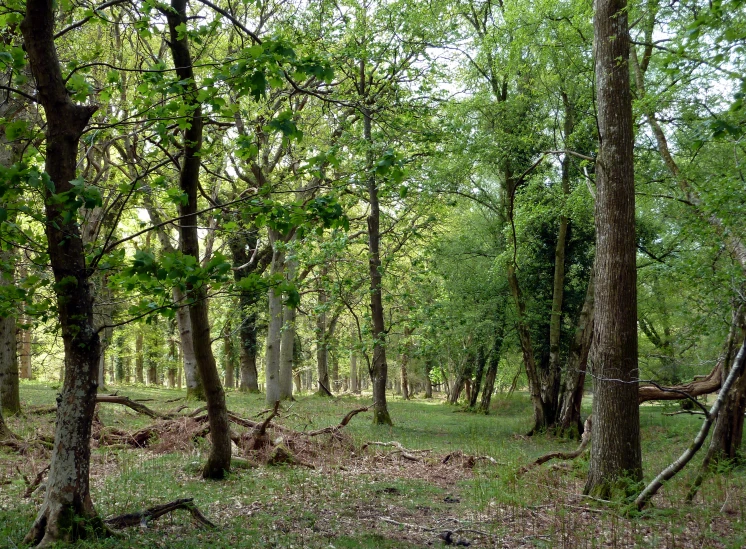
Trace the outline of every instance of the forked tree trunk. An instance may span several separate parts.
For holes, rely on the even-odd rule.
[[[629,53],[630,43],[626,0],[596,0],[594,19],[596,57],[595,62],[600,147],[597,163],[596,231],[595,340],[592,368],[594,383],[592,446],[590,466],[585,492],[606,498],[619,482],[639,481],[642,477],[639,410],[638,397],[636,255],[634,174],[632,101],[629,78]]]
[[[565,372],[565,384],[560,406],[560,412],[557,427],[558,434],[579,439],[582,434],[581,408],[589,353],[593,338],[595,270],[591,270],[586,296],[579,317],[574,337],[568,354]]]
[[[487,369],[485,376],[484,385],[482,392],[482,397],[479,408],[479,411],[485,414],[489,414],[491,399],[494,392],[496,377],[502,352],[503,343],[505,335],[505,301],[500,298],[495,321],[495,330],[493,344],[489,354]]]
[[[472,409],[476,407],[479,392],[482,385],[482,379],[484,375],[487,358],[483,347],[480,345],[477,351],[475,377],[470,396],[469,403],[469,407]]]
[[[46,114],[46,171],[54,187],[54,193],[45,187],[45,226],[50,264],[54,275],[59,319],[65,354],[65,375],[58,406],[54,443],[44,502],[24,542],[46,547],[59,540],[72,541],[89,535],[98,537],[106,532],[103,523],[97,516],[90,495],[89,475],[91,426],[95,407],[100,349],[99,337],[93,327],[93,305],[83,244],[75,216],[66,221],[63,205],[51,199],[53,194],[71,191],[74,187],[69,183],[76,178],[77,153],[80,138],[97,107],[74,104],[67,91],[54,44],[55,3],[50,0],[27,0],[25,18],[21,24],[25,47],[36,83],[37,97]]]
[[[191,110],[187,117],[189,124],[183,135],[183,155],[179,177],[180,188],[187,198],[187,203],[181,205],[180,244],[182,253],[199,261],[200,256],[199,249],[197,208],[203,124],[201,106],[197,98],[198,94],[187,35],[182,29],[187,26],[186,0],[172,0],[170,10],[162,9],[168,22],[170,38],[169,44],[173,59],[176,74],[184,85],[184,101]],[[231,456],[231,444],[225,394],[221,383],[211,345],[206,285],[202,283],[197,285],[187,284],[193,344],[198,371],[204,387],[210,428],[211,450],[202,473],[205,478],[223,478],[226,472],[230,470]]]

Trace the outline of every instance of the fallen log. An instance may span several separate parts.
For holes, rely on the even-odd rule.
[[[144,405],[125,396],[109,395],[97,395],[96,400],[97,403],[106,403],[119,404],[130,408],[140,413],[148,416],[154,419],[169,419],[172,417],[168,414],[164,414],[151,409]]]
[[[164,504],[151,507],[143,511],[121,515],[109,518],[104,521],[108,526],[118,529],[139,525],[142,528],[147,528],[149,522],[155,520],[164,515],[180,509],[188,510],[193,518],[202,525],[212,528],[217,528],[217,526],[205,517],[196,506],[193,502],[193,498],[180,499]]]

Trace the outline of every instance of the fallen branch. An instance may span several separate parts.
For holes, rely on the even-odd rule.
[[[183,509],[189,511],[194,519],[202,525],[212,528],[218,527],[206,518],[193,503],[193,498],[177,499],[169,503],[151,507],[143,511],[116,516],[103,521],[108,525],[118,529],[139,525],[143,528],[147,528],[149,522],[155,520],[164,515],[179,509]]]
[[[505,466],[505,464],[499,462],[490,456],[482,455],[469,455],[459,450],[447,454],[442,460],[441,463],[445,464],[456,458],[460,458],[465,460],[468,467],[473,467],[476,463],[478,461],[482,460],[487,461],[495,465]]]
[[[689,383],[668,387],[664,387],[655,384],[640,386],[638,396],[638,402],[642,403],[653,400],[674,400],[693,399],[699,396],[713,393],[720,389],[722,381],[722,361],[718,362],[709,374],[700,379],[696,379]]]
[[[360,413],[368,411],[372,405],[370,406],[356,409],[349,412],[342,420],[339,425],[324,428],[312,431],[305,433],[305,435],[310,437],[317,436],[323,434],[330,433],[334,433],[340,430],[346,426],[351,420],[354,416]]]
[[[648,502],[657,492],[667,480],[669,480],[685,467],[704,443],[710,428],[716,418],[723,403],[731,387],[740,373],[746,356],[746,341],[741,346],[729,373],[715,401],[705,419],[693,443],[685,450],[681,456],[659,474],[639,495],[635,501],[635,505],[638,510],[642,510]]]
[[[412,461],[419,462],[423,462],[422,458],[414,455],[416,453],[426,453],[432,451],[428,449],[424,450],[411,450],[404,447],[398,441],[384,442],[376,442],[374,441],[365,443],[362,447],[363,450],[369,446],[393,447],[397,449],[391,454],[399,453],[402,458]]]
[[[21,475],[26,483],[27,487],[23,495],[24,498],[29,498],[34,492],[41,483],[46,473],[50,467],[50,463],[39,472],[38,472],[34,480],[29,482],[25,475]]]
[[[551,452],[540,457],[533,462],[523,467],[518,471],[517,476],[520,477],[531,469],[547,462],[553,459],[570,460],[577,458],[584,453],[591,439],[592,421],[592,416],[590,416],[585,420],[583,433],[579,447],[575,450],[571,452]]]
[[[707,415],[706,413],[701,411],[684,410],[680,410],[674,412],[664,413],[661,415],[668,416],[673,416],[683,414],[706,416]]]

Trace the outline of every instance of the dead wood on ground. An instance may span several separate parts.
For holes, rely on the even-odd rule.
[[[551,452],[540,457],[533,462],[523,467],[518,471],[517,476],[521,476],[531,469],[549,461],[553,459],[570,460],[574,459],[582,455],[587,448],[591,438],[592,416],[589,416],[584,423],[584,429],[580,444],[578,448],[571,452]]]
[[[149,522],[155,520],[164,515],[180,509],[188,510],[194,519],[202,525],[212,528],[217,528],[217,526],[205,517],[196,506],[193,502],[193,498],[180,499],[164,504],[151,507],[143,511],[121,515],[109,518],[104,521],[108,526],[119,529],[138,525],[143,528],[147,528]]]

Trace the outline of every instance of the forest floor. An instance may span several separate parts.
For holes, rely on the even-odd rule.
[[[190,439],[191,419],[182,416],[199,405],[177,400],[183,393],[174,389],[117,386],[118,392],[164,413],[188,404],[179,414],[183,430],[172,430],[142,449],[93,442],[92,495],[99,514],[108,517],[187,497],[218,527],[210,530],[193,523],[189,514],[179,510],[144,527],[123,530],[119,537],[83,542],[78,547],[103,548],[247,548],[252,547],[315,548],[464,546],[506,548],[746,548],[746,470],[737,467],[706,479],[693,505],[682,502],[703,456],[661,490],[647,511],[629,516],[626,501],[603,502],[581,496],[588,465],[587,454],[569,463],[542,465],[517,478],[518,469],[550,450],[573,450],[578,443],[547,436],[525,437],[532,416],[526,395],[495,396],[490,415],[471,414],[437,400],[389,401],[394,427],[373,427],[370,412],[358,413],[337,436],[321,435],[292,447],[305,465],[257,466],[234,470],[225,482],[202,481],[198,469],[208,450],[204,438]],[[29,483],[48,464],[49,452],[42,444],[20,453],[0,449],[0,547],[18,547],[44,496],[41,489],[24,498]],[[702,422],[698,415],[663,416],[674,407],[644,406],[641,413],[645,477],[651,479],[689,444]],[[283,407],[272,423],[304,432],[338,424],[349,411],[369,404],[369,399],[350,396],[328,399],[309,395]],[[133,432],[158,422],[117,404],[98,404],[99,428]],[[9,426],[25,439],[52,434],[54,414],[26,414],[8,419]],[[227,397],[229,409],[239,417],[256,419],[266,407],[262,396],[230,392]],[[37,382],[23,382],[21,390],[25,410],[54,405],[55,390]],[[365,446],[366,442],[398,442],[411,452],[403,452],[394,446]],[[488,455],[496,462],[471,458]],[[232,425],[237,435],[247,429]]]

